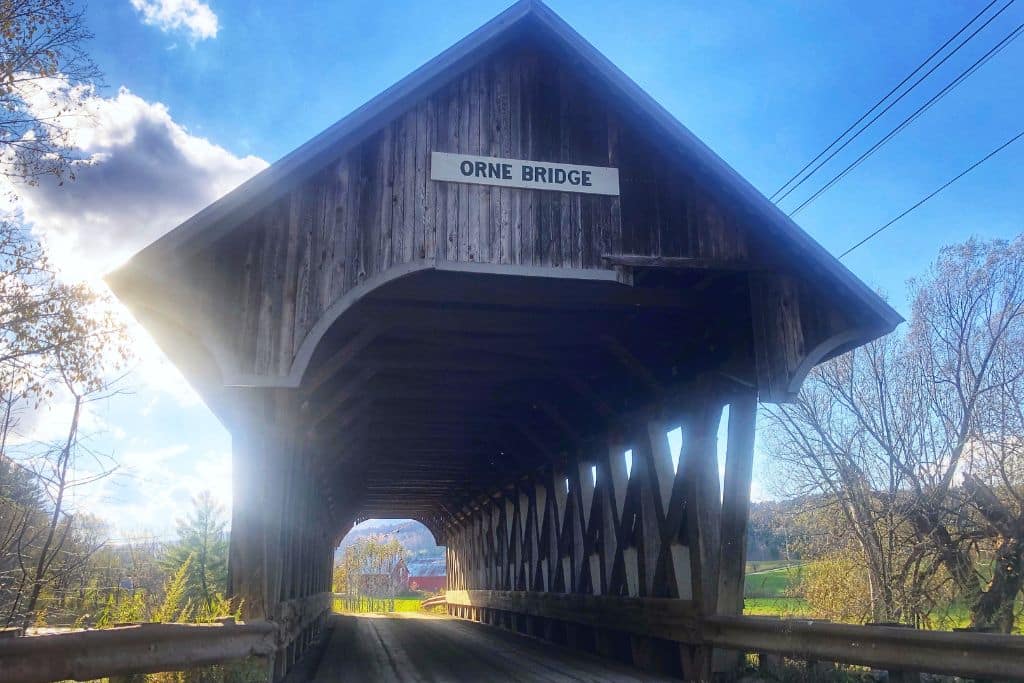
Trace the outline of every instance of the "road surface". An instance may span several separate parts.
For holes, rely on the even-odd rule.
[[[414,614],[335,616],[336,625],[313,678],[316,683],[397,681],[412,682],[555,681],[619,682],[664,681],[670,680],[496,628],[453,618]]]

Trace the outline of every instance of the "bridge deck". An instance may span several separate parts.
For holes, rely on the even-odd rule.
[[[442,681],[446,682],[513,681],[555,681],[630,682],[671,680],[502,630],[448,617],[420,616],[335,616],[335,628],[313,680],[317,683],[353,681]]]

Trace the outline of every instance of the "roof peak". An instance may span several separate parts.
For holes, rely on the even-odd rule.
[[[835,281],[893,326],[903,319],[887,304],[692,133],[541,0],[519,0],[510,7],[360,107],[142,250],[123,268],[107,277],[114,283],[139,271],[152,278],[152,271],[167,271],[215,242],[277,198],[374,134],[384,124],[404,112],[411,104],[446,83],[456,73],[489,56],[513,38],[526,21],[534,21],[601,81],[603,86],[613,97],[626,101],[647,128],[662,139],[666,150],[700,172],[725,200],[743,207],[772,238],[789,240],[802,258],[817,260]]]

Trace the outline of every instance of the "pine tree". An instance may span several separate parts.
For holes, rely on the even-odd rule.
[[[186,518],[178,521],[178,540],[167,548],[161,563],[166,570],[173,574],[187,564],[184,598],[193,604],[212,608],[226,589],[228,542],[223,507],[216,502],[207,490],[192,499],[193,509]]]

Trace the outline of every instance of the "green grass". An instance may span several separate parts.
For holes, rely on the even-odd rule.
[[[341,600],[335,599],[333,605],[333,611],[343,613],[390,613],[389,606],[386,601],[375,601],[372,606],[367,602],[363,603],[360,608],[355,610],[347,609]],[[395,598],[393,612],[416,612],[420,611],[420,605],[423,598]]]
[[[395,602],[395,612],[415,612],[420,611],[420,605],[422,601],[422,598],[398,598]]]
[[[799,580],[801,570],[799,566],[783,567],[746,575],[744,587],[744,596],[750,598],[775,598],[787,596]]]
[[[800,579],[801,566],[789,566],[783,561],[765,561],[761,562],[748,563],[744,586],[744,614],[762,616],[795,617],[809,616],[810,608],[804,599],[792,596],[792,592]]]
[[[804,617],[809,616],[810,610],[805,600],[801,598],[780,597],[772,598],[745,598],[743,615],[789,617]]]
[[[745,567],[745,573],[750,574],[756,572],[768,571],[785,567],[793,563],[791,561],[783,560],[761,560],[759,561],[747,561]]]

